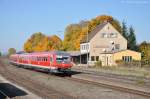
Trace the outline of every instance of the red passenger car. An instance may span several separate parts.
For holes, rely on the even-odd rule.
[[[42,52],[26,53],[18,53],[10,56],[10,63],[20,66],[23,66],[28,68],[32,68],[46,70],[50,72],[64,72],[70,70],[72,66],[70,59],[70,55],[68,53],[60,51],[53,51],[51,52]]]

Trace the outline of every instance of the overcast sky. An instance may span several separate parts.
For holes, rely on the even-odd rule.
[[[23,50],[23,45],[26,40],[34,33],[37,32],[41,32],[47,35],[57,34],[59,36],[63,39],[64,37],[63,31],[64,31],[66,26],[69,24],[73,23],[77,23],[81,20],[88,20],[95,17],[99,15],[107,14],[112,16],[120,21],[126,20],[128,26],[132,25],[135,29],[138,43],[139,43],[145,40],[150,41],[150,8],[150,1],[148,0],[0,0],[0,51],[5,52],[7,52],[8,48],[12,47],[17,49],[19,52],[19,50]]]

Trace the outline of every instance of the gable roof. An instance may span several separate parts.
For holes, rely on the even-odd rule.
[[[89,34],[88,32],[88,43],[97,33],[98,32],[102,29],[103,29],[103,28],[107,23],[108,25],[108,22],[104,22],[102,23],[95,27],[97,28],[93,29]],[[87,34],[81,41],[81,43],[86,43],[87,41]]]

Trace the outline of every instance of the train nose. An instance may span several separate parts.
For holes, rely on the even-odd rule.
[[[70,64],[62,63],[62,68],[70,68],[71,67]]]

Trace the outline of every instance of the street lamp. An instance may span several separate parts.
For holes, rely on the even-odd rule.
[[[88,42],[88,22],[87,24],[87,42],[86,46],[87,52],[87,67],[88,65],[88,51],[89,47]]]
[[[86,36],[85,40],[86,38],[86,42],[83,42],[87,44],[84,45],[86,49],[87,54],[86,52],[87,56],[87,67],[88,65],[88,59],[89,61],[88,54],[89,47],[88,40],[88,22],[85,18],[84,20],[84,24],[81,26],[86,26],[86,31],[85,38]],[[80,63],[81,65],[82,58],[81,54],[82,46],[80,46]],[[85,24],[85,22],[86,22],[86,23]]]

